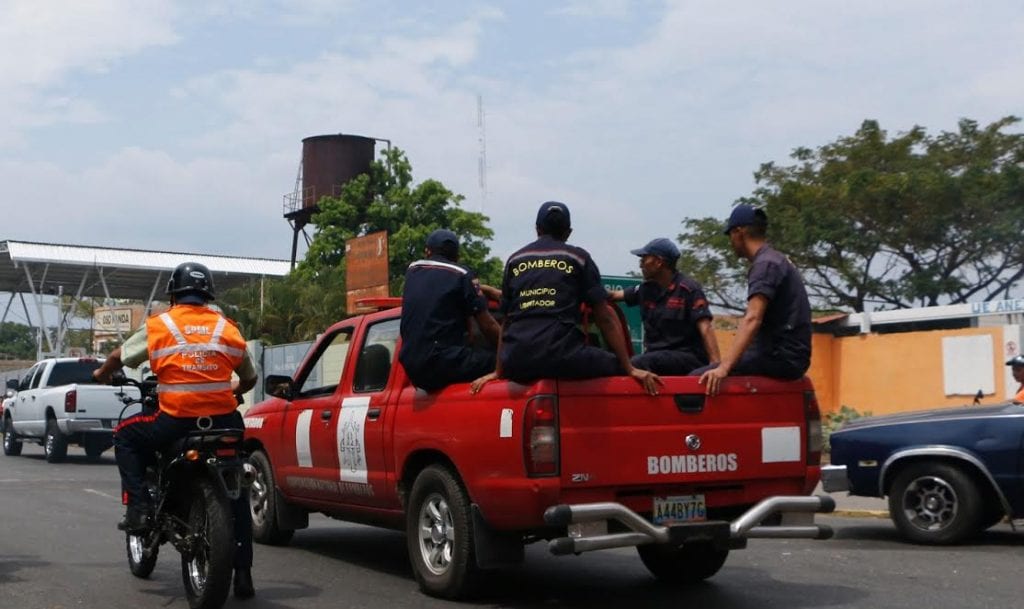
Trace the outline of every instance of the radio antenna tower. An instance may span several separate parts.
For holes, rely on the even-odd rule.
[[[478,138],[479,151],[478,162],[478,182],[481,196],[480,205],[480,212],[484,211],[487,198],[487,177],[486,138],[485,115],[482,95],[477,94],[477,116]]]

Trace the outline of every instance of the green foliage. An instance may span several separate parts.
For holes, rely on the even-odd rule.
[[[37,346],[35,330],[29,326],[13,322],[4,322],[0,327],[0,358],[11,359],[24,359],[28,360],[35,359]]]
[[[218,299],[218,303],[229,317],[235,320],[246,339],[259,339],[268,344],[277,344],[311,340],[330,325],[346,316],[346,292],[344,278],[344,264],[332,269],[326,269],[317,276],[309,279],[293,273],[283,278],[252,282],[245,286],[227,291]]]
[[[830,437],[832,433],[838,430],[847,422],[864,417],[869,417],[873,414],[869,411],[862,413],[851,407],[844,405],[836,412],[826,413],[822,421],[823,441],[824,441],[823,448],[824,452],[831,452]]]
[[[1024,134],[1006,132],[1020,120],[1008,116],[983,128],[972,120],[960,120],[958,131],[929,136],[921,126],[891,138],[875,121],[865,121],[854,135],[840,138],[817,149],[799,148],[792,153],[793,166],[764,163],[755,174],[756,189],[741,201],[766,208],[769,218],[769,240],[802,270],[811,297],[824,306],[860,312],[870,303],[890,309],[965,302],[976,299],[1005,298],[1024,275],[1024,251],[1019,242],[1024,232]],[[719,218],[686,219],[680,239],[687,254],[682,267],[692,273],[721,304],[738,308],[744,304],[744,272],[723,234]]]
[[[338,267],[343,261],[345,240],[379,231],[387,231],[389,236],[389,285],[391,294],[400,294],[404,285],[404,273],[410,263],[422,257],[427,235],[435,229],[448,228],[460,237],[460,262],[474,270],[483,282],[495,284],[500,280],[502,265],[499,259],[490,256],[486,241],[493,237],[493,231],[486,226],[488,218],[482,214],[461,209],[462,196],[455,194],[438,181],[429,179],[414,186],[411,166],[404,153],[395,147],[382,152],[383,160],[374,161],[369,172],[346,183],[339,198],[325,197],[318,202],[320,211],[312,218],[318,228],[304,260],[296,269],[296,274],[309,280]]]

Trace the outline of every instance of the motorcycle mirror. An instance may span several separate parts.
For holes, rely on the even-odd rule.
[[[123,386],[126,381],[126,376],[123,371],[120,370],[113,373],[111,377],[111,385],[118,386]]]

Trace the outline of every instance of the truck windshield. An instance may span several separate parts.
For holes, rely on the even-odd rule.
[[[48,386],[57,386],[75,383],[84,384],[95,383],[92,374],[93,370],[99,368],[102,363],[97,360],[78,360],[80,361],[59,362],[55,364],[48,380]]]

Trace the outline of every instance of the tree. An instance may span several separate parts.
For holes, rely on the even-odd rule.
[[[13,322],[3,322],[0,326],[0,358],[17,359],[35,359],[37,350],[36,330],[26,325]]]
[[[317,229],[304,260],[285,278],[257,282],[227,292],[217,300],[239,325],[245,337],[273,344],[310,340],[332,323],[346,316],[345,240],[383,230],[389,233],[389,291],[395,296],[402,292],[407,265],[421,257],[428,234],[438,228],[448,228],[460,236],[460,262],[475,270],[484,282],[500,282],[502,267],[501,260],[490,256],[486,241],[493,236],[484,215],[459,208],[462,198],[434,179],[413,186],[411,166],[401,149],[389,149],[382,154],[383,160],[374,162],[369,172],[346,183],[339,198],[325,197],[318,202],[319,212],[312,217]]]
[[[391,148],[382,153],[383,160],[372,163],[369,173],[358,176],[345,185],[339,197],[325,197],[318,202],[320,211],[312,217],[317,229],[306,257],[296,270],[297,274],[309,279],[343,264],[345,240],[379,231],[387,231],[389,236],[389,285],[391,294],[400,294],[404,284],[404,273],[410,263],[421,257],[427,236],[435,229],[446,228],[456,233],[460,239],[460,262],[473,269],[485,284],[499,282],[503,265],[497,257],[490,257],[486,241],[493,237],[493,231],[486,226],[488,218],[480,213],[467,211],[460,208],[463,197],[455,194],[440,182],[432,179],[413,186],[412,167],[401,149]]]
[[[766,208],[769,218],[769,239],[802,270],[811,297],[821,305],[860,312],[870,304],[888,308],[951,304],[1008,296],[1024,275],[1024,249],[1019,242],[1024,234],[1024,134],[1006,132],[1020,120],[1011,115],[981,129],[975,121],[962,119],[957,131],[930,136],[919,126],[890,139],[876,121],[866,120],[855,134],[816,149],[798,148],[792,154],[793,166],[764,163],[755,174],[756,189],[741,201]],[[721,219],[686,219],[680,240],[684,247],[683,267],[705,283],[708,293],[722,305],[741,309],[745,300],[745,272],[721,231]]]

